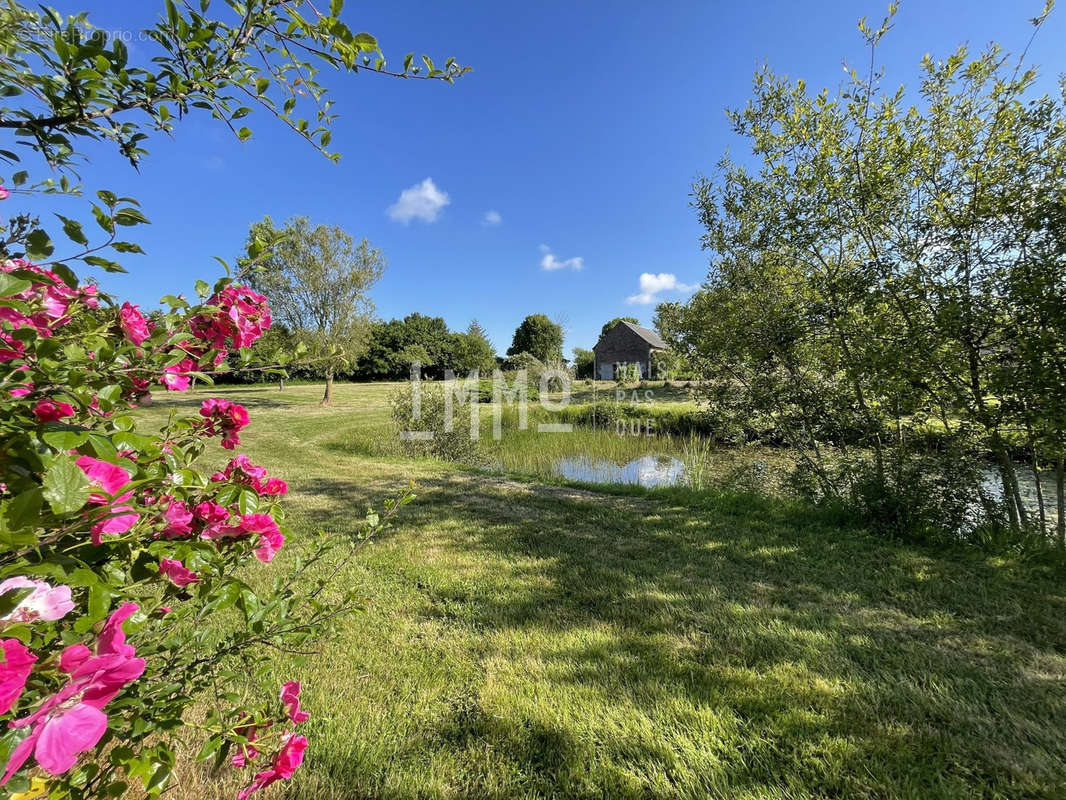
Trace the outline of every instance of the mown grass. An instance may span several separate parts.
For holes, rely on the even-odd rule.
[[[311,743],[305,768],[270,796],[300,798],[955,798],[962,797],[1063,798],[1066,780],[1066,593],[1061,572],[966,551],[919,549],[893,544],[805,507],[746,496],[681,490],[584,489],[479,473],[439,462],[365,457],[334,443],[387,427],[389,385],[337,385],[335,406],[319,408],[317,387],[228,389],[223,392],[250,407],[253,423],[243,436],[250,456],[290,482],[289,519],[297,534],[355,529],[364,509],[414,479],[420,496],[343,579],[365,592],[368,607],[304,666],[279,664],[279,676],[301,678],[313,719],[305,727]],[[230,797],[239,777],[213,778],[186,764],[175,797]],[[194,408],[204,394],[165,397],[144,416],[157,421],[174,402]]]

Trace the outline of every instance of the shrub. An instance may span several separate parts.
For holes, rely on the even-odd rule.
[[[398,388],[390,399],[392,417],[397,426],[402,450],[409,455],[417,457],[430,457],[448,461],[478,464],[481,460],[477,441],[471,439],[470,410],[470,401],[457,399],[453,402],[451,430],[446,430],[447,413],[444,385],[439,382],[422,382],[418,384],[419,408],[416,415],[415,410],[413,385],[409,384]],[[422,436],[408,434],[427,434]]]
[[[202,305],[171,297],[169,311],[146,318],[134,304],[119,304],[93,286],[22,261],[7,261],[0,269],[5,324],[0,331],[0,531],[5,551],[0,558],[0,621],[5,662],[0,668],[0,710],[10,721],[0,741],[6,787],[25,791],[32,764],[51,775],[49,790],[80,797],[104,793],[141,776],[150,795],[164,787],[175,759],[172,734],[199,693],[213,687],[219,700],[202,725],[205,754],[251,760],[253,742],[272,759],[298,763],[307,740],[296,733],[299,684],[288,684],[281,703],[247,703],[229,688],[257,670],[274,647],[295,647],[317,635],[356,599],[348,594],[327,605],[318,596],[326,584],[306,567],[327,557],[350,558],[362,542],[324,537],[308,550],[304,566],[280,578],[272,589],[258,591],[240,575],[253,564],[271,562],[289,534],[279,502],[288,486],[240,453],[214,475],[199,471],[194,464],[215,439],[224,449],[235,450],[250,416],[242,406],[220,398],[205,399],[195,415],[173,415],[160,433],[139,431],[131,411],[154,390],[184,391],[234,350],[251,345],[272,322],[264,297],[226,278],[218,282]],[[109,759],[78,763],[78,755],[112,744]],[[234,626],[210,622],[223,615],[236,615]],[[380,524],[371,516],[362,534],[369,536]]]

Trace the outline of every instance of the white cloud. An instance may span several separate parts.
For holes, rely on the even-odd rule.
[[[496,226],[502,224],[502,216],[497,210],[490,210],[484,213],[482,223],[486,226]]]
[[[639,280],[640,292],[625,299],[627,303],[647,305],[656,302],[660,299],[658,295],[666,291],[691,292],[696,289],[697,285],[689,285],[678,282],[676,276],[671,273],[641,273]]]
[[[563,269],[571,269],[575,271],[580,271],[583,267],[583,257],[574,257],[561,260],[554,255],[548,245],[542,244],[538,247],[543,254],[540,264],[541,268],[546,271],[555,271]]]
[[[404,190],[395,204],[389,207],[387,211],[389,218],[407,225],[412,219],[419,219],[428,223],[436,221],[442,209],[451,203],[447,193],[442,191],[436,186],[431,178],[427,177],[424,181]]]

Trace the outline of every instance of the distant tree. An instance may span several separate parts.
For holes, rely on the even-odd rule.
[[[366,351],[357,366],[356,377],[361,380],[388,380],[402,378],[408,369],[402,358],[404,347],[404,326],[401,320],[394,319],[387,321],[376,321],[371,324]]]
[[[625,316],[623,317],[617,317],[604,324],[601,330],[601,336],[605,335],[620,322],[628,322],[639,326],[639,321],[637,318],[630,316]]]
[[[268,297],[276,318],[306,344],[312,358],[319,360],[326,384],[321,404],[330,404],[334,375],[338,367],[359,357],[366,348],[373,306],[367,291],[383,276],[385,257],[365,239],[357,244],[346,232],[337,226],[312,225],[306,217],[295,217],[280,229],[267,217],[251,226],[249,237],[251,246],[258,242],[278,243],[249,279],[253,286]]]
[[[453,357],[454,369],[458,372],[467,373],[475,368],[481,372],[490,372],[495,368],[496,362],[495,349],[481,326],[475,318],[470,324],[465,332],[453,334]]]
[[[573,360],[575,375],[576,379],[588,379],[594,377],[594,370],[595,356],[594,351],[578,347],[573,348]]]
[[[406,316],[403,321],[403,369],[408,371],[412,362],[420,362],[429,377],[442,377],[445,369],[452,366],[453,358],[453,338],[444,319],[440,317],[432,317],[419,313],[413,313]]]
[[[562,360],[563,335],[561,326],[553,322],[545,314],[534,314],[526,317],[515,332],[511,347],[506,351],[509,357],[525,352],[530,354],[542,362],[557,362]]]

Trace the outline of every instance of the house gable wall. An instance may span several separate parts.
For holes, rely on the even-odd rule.
[[[639,364],[643,376],[650,375],[650,358],[653,347],[639,335],[625,324],[618,324],[599,339],[593,350],[595,357],[595,374],[597,378],[608,380],[614,378],[614,365],[619,363],[626,364]]]

